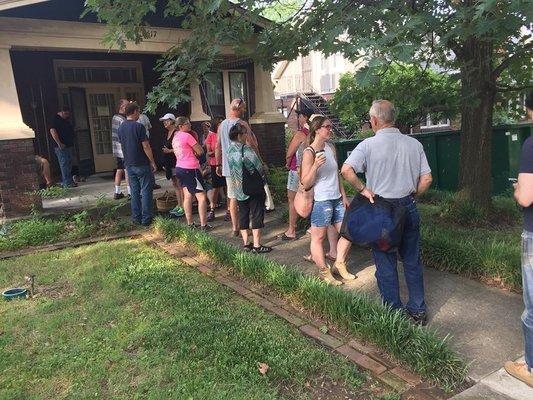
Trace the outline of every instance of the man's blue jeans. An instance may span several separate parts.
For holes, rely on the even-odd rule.
[[[66,147],[62,149],[56,146],[55,153],[60,167],[62,178],[62,186],[66,188],[66,187],[70,187],[74,185],[74,181],[72,179],[71,171],[72,147]]]
[[[523,289],[523,296],[525,307],[524,311],[521,317],[522,321],[525,344],[525,360],[530,370],[533,369],[533,232],[525,231],[524,229],[522,236],[522,267]]]
[[[404,273],[409,295],[409,300],[406,306],[407,310],[413,314],[426,311],[426,305],[424,299],[423,267],[421,262],[420,251],[420,217],[413,197],[409,196],[404,198],[389,200],[395,203],[405,206],[408,211],[405,222],[402,243],[398,251],[390,253],[373,250],[373,254],[376,267],[376,277],[378,286],[384,303],[389,305],[396,309],[402,309],[403,305],[401,300],[397,267],[397,252],[403,261]]]
[[[140,223],[144,225],[147,225],[151,223],[153,218],[153,196],[152,173],[151,168],[148,164],[144,166],[128,166],[127,169],[128,176],[131,193],[131,203],[132,219],[134,223]]]

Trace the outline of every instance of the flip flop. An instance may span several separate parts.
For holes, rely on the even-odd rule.
[[[277,236],[283,241],[293,241],[297,239],[296,235],[295,237],[291,237],[287,236],[284,232],[281,236]]]

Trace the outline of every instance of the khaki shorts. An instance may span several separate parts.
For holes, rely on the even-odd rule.
[[[234,180],[230,177],[226,177],[227,197],[230,199],[236,199],[235,186]]]

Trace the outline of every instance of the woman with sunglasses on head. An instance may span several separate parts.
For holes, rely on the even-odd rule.
[[[202,146],[197,141],[189,132],[191,129],[190,121],[185,117],[177,117],[176,122],[179,131],[174,134],[172,145],[176,159],[176,175],[183,189],[184,195],[184,209],[187,222],[190,227],[196,226],[193,221],[192,207],[193,197],[196,197],[198,204],[198,212],[200,220],[200,229],[207,230],[211,228],[207,223],[207,200],[205,190],[205,186],[200,168],[200,163],[197,157],[204,153]]]
[[[341,286],[342,282],[334,278],[330,269],[326,262],[323,244],[329,225],[334,225],[338,233],[340,229],[344,215],[345,209],[349,204],[348,200],[341,182],[336,155],[335,148],[326,142],[332,138],[332,124],[325,116],[317,116],[310,123],[309,146],[304,149],[301,171],[301,183],[307,189],[314,188],[314,202],[311,214],[311,251],[312,259],[318,267],[323,278],[327,283]],[[341,266],[337,272],[345,279],[354,279],[354,276]],[[338,236],[333,244],[335,247]]]

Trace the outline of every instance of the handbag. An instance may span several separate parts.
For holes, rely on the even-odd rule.
[[[244,194],[250,196],[254,197],[264,195],[264,187],[265,183],[261,175],[255,167],[256,166],[252,166],[252,172],[245,166],[244,148],[244,144],[241,149],[242,171],[242,189]]]
[[[297,214],[303,218],[307,218],[311,213],[313,207],[314,195],[314,191],[313,187],[307,189],[302,185],[300,179],[298,190],[295,196],[294,202],[294,206]],[[314,157],[316,154],[313,148],[309,146],[304,151],[308,149],[312,152]]]

